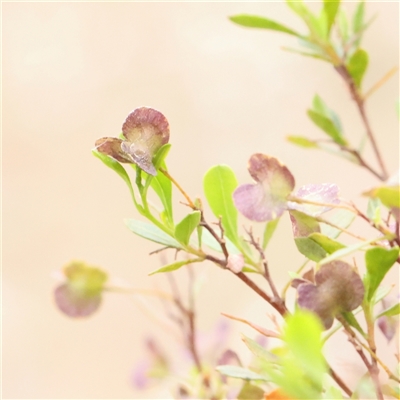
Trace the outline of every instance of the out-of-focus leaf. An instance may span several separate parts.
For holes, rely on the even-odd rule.
[[[347,16],[344,9],[340,9],[338,13],[337,19],[338,23],[337,25],[339,30],[340,37],[342,38],[343,42],[347,42],[349,38],[349,25]]]
[[[335,143],[343,146],[347,145],[347,141],[343,137],[341,133],[337,128],[331,119],[329,119],[323,115],[314,111],[315,110],[308,109],[307,114],[314,123],[317,126],[333,139]]]
[[[277,219],[270,221],[267,223],[264,230],[262,246],[263,250],[265,250],[276,229],[277,226],[280,219],[278,217]]]
[[[336,15],[339,8],[340,2],[340,0],[324,0],[323,12],[325,13],[327,21],[327,28],[328,34],[329,34],[331,27],[335,20]]]
[[[203,179],[204,192],[212,211],[216,217],[222,219],[222,225],[225,231],[226,236],[234,243],[237,244],[238,240],[237,225],[237,211],[232,198],[233,193],[237,186],[237,180],[234,173],[229,166],[222,165],[218,165],[208,170]]]
[[[368,202],[367,211],[367,217],[373,221],[374,223],[379,224],[381,221],[381,203],[379,199],[380,198],[370,198]]]
[[[372,198],[379,198],[382,203],[389,208],[395,207],[393,208],[400,208],[400,186],[381,186],[364,193],[363,194]]]
[[[367,289],[367,294],[366,298],[370,300],[381,282],[387,273],[394,264],[397,259],[399,255],[399,249],[398,247],[390,249],[379,247],[375,247],[368,250],[365,254],[365,259],[367,271],[364,281],[365,285]]]
[[[329,254],[331,254],[336,251],[346,246],[341,243],[336,241],[318,232],[316,232],[309,235],[309,238],[316,242],[318,244]]]
[[[245,368],[237,366],[229,365],[220,365],[222,366],[217,366],[216,369],[218,371],[222,374],[230,377],[242,379],[251,381],[254,380],[267,381],[269,380],[265,377]]]
[[[354,220],[356,215],[351,211],[344,209],[342,209],[337,211],[334,215],[329,218],[329,221],[337,226],[345,229],[349,227]],[[342,232],[341,230],[333,227],[329,225],[321,223],[321,233],[333,239],[337,238]]]
[[[157,273],[162,273],[174,271],[186,265],[193,263],[201,262],[205,259],[199,258],[195,258],[197,259],[191,259],[180,261],[175,262],[162,267],[150,273],[149,275],[153,275]]]
[[[291,136],[287,136],[287,140],[292,143],[298,146],[305,148],[318,148],[318,145],[315,143],[316,142],[305,137],[300,136],[296,136],[290,135]]]
[[[278,31],[296,36],[301,38],[301,35],[293,30],[279,23],[263,17],[251,15],[242,14],[240,15],[232,16],[228,19],[237,24],[245,27],[258,28],[273,30]]]
[[[362,29],[364,24],[365,4],[364,0],[363,0],[359,2],[355,11],[353,17],[352,25],[353,33],[357,33],[358,32]]]
[[[269,361],[273,358],[273,355],[258,343],[254,340],[244,335],[242,335],[242,339],[243,341],[253,354],[257,357],[261,358],[262,360]]]
[[[263,400],[264,398],[264,390],[258,387],[247,382],[243,385],[243,386],[237,397],[238,400]]]
[[[200,211],[194,211],[185,217],[176,225],[175,230],[175,235],[176,239],[183,243],[185,245],[187,245],[193,232],[199,224],[201,216]]]
[[[316,112],[323,115],[324,116],[332,121],[338,131],[342,134],[343,134],[342,129],[342,127],[340,119],[336,113],[331,109],[330,109],[320,96],[316,94],[313,99],[312,105],[312,109]]]
[[[395,316],[400,314],[400,303],[397,303],[379,313],[376,318],[379,318],[383,316]]]
[[[330,262],[336,260],[340,259],[349,255],[357,251],[361,250],[367,246],[371,243],[376,241],[380,239],[372,239],[362,242],[356,243],[354,244],[338,250],[328,256],[319,262],[319,266]]]
[[[354,53],[350,58],[347,65],[347,68],[354,81],[355,85],[359,88],[361,87],[362,80],[367,68],[368,64],[368,58],[369,60],[368,54],[365,50],[361,49],[357,49]]]
[[[125,223],[130,230],[137,235],[154,242],[164,245],[164,246],[182,249],[182,245],[155,225],[146,222],[133,219],[125,219]]]
[[[343,397],[342,393],[340,389],[333,386],[329,386],[326,390],[324,394],[323,399],[330,400],[334,399],[337,400],[343,399]]]

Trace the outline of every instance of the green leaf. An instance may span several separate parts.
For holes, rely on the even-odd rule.
[[[252,353],[257,357],[261,359],[266,361],[270,361],[273,359],[273,355],[254,340],[244,335],[242,335],[242,339],[243,341]]]
[[[277,226],[280,219],[281,218],[277,218],[277,219],[270,221],[266,224],[264,231],[263,238],[263,242],[262,246],[263,250],[265,250],[276,229]]]
[[[321,336],[323,327],[318,317],[312,313],[304,310],[296,310],[296,312],[287,318],[283,338],[297,363],[298,363],[306,374],[311,379],[318,390],[322,390],[323,375],[327,372],[327,366],[322,351],[322,343]],[[286,392],[285,388],[282,389]]]
[[[353,33],[357,33],[358,32],[363,28],[364,24],[365,4],[363,0],[358,3],[358,4],[354,14],[353,17],[352,25]]]
[[[298,146],[305,148],[318,148],[318,146],[315,142],[315,141],[309,139],[301,136],[295,136],[291,135],[287,137],[287,139],[288,141]]]
[[[216,239],[212,236],[208,230],[204,229],[203,230],[202,237],[202,241],[204,245],[205,245],[211,249],[219,252],[223,252],[220,245]],[[230,255],[231,254],[241,254],[240,250],[238,250],[236,246],[226,237],[224,237],[226,247]],[[213,229],[215,230],[217,234],[219,234],[219,230],[217,229]]]
[[[356,215],[352,212],[348,210],[342,209],[337,211],[337,212],[328,220],[337,226],[345,229],[349,227],[354,220]],[[321,233],[327,236],[332,239],[337,238],[342,232],[341,230],[333,227],[329,225],[322,223],[321,226]]]
[[[347,65],[347,68],[354,81],[355,85],[359,88],[361,87],[361,83],[364,75],[366,71],[368,64],[368,53],[362,49],[357,49],[354,53],[350,58]]]
[[[260,400],[264,399],[264,390],[258,387],[247,382],[243,385],[243,386],[238,395],[237,396],[237,400]]]
[[[175,248],[182,249],[182,245],[180,244],[173,238],[156,226],[147,222],[137,220],[133,219],[126,219],[124,222],[131,231],[139,236],[162,245]]]
[[[222,366],[217,366],[216,369],[218,371],[222,374],[230,377],[237,378],[245,380],[250,380],[248,381],[255,380],[268,381],[268,379],[261,375],[242,367],[230,365],[220,365]]]
[[[314,123],[317,126],[333,139],[335,143],[344,146],[348,143],[343,137],[341,133],[337,128],[332,120],[319,113],[318,113],[313,110],[309,109],[307,112],[307,114]]]
[[[327,30],[329,34],[331,27],[335,20],[336,15],[339,8],[340,2],[340,0],[324,0],[323,11],[325,13],[327,22]]]
[[[271,30],[278,31],[300,37],[302,36],[300,34],[285,26],[281,24],[266,18],[258,16],[242,14],[238,15],[229,17],[230,20],[235,23],[242,26],[254,28],[258,28],[267,29]]]
[[[367,217],[377,224],[380,224],[382,220],[381,215],[381,201],[377,198],[370,198],[368,202],[367,211]]]
[[[298,251],[309,259],[313,261],[318,262],[322,260],[326,257],[326,251],[317,243],[313,240],[307,237],[295,237],[295,243]]]
[[[126,171],[119,162],[115,160],[109,156],[99,152],[93,148],[92,153],[92,154],[99,159],[108,167],[118,174],[124,181],[127,185],[130,191],[131,195],[136,207],[139,209],[141,207],[136,201],[133,188],[129,177]]]
[[[380,239],[378,239],[374,238],[363,242],[356,243],[338,250],[328,256],[319,262],[319,266],[330,262],[336,260],[340,259],[349,255],[357,251],[361,250],[370,244],[370,243],[375,242]]]
[[[331,109],[330,109],[320,96],[316,94],[313,99],[312,105],[312,109],[316,112],[324,116],[332,121],[336,128],[340,133],[341,135],[343,134],[340,120],[337,114]]]
[[[346,246],[341,243],[336,241],[318,232],[316,232],[309,235],[309,238],[316,242],[318,244],[329,254],[331,254],[336,251]]]
[[[377,315],[376,319],[383,316],[395,316],[400,314],[400,303],[397,303],[383,311]]]
[[[367,271],[364,281],[366,288],[366,298],[370,300],[378,287],[387,273],[394,264],[397,259],[399,255],[399,249],[398,247],[390,249],[379,247],[375,247],[368,250],[365,255],[365,259]]]
[[[173,218],[172,195],[172,184],[170,180],[162,173],[158,170],[158,174],[152,178],[150,185],[159,198],[164,208],[165,213],[168,221],[173,226]]]
[[[237,222],[237,217],[238,213],[233,201],[232,195],[237,186],[237,180],[233,171],[228,166],[222,165],[217,165],[208,170],[204,177],[203,182],[205,195],[213,213],[217,218],[221,217],[224,230],[226,235],[233,243],[238,244]]]
[[[396,208],[400,208],[400,186],[381,186],[364,193],[363,194],[373,198],[378,198],[386,207],[390,208],[394,207]]]
[[[200,211],[194,211],[185,217],[176,225],[175,230],[175,235],[176,239],[185,245],[188,245],[191,236],[196,227],[198,226],[200,221],[201,215]]]
[[[159,273],[162,273],[174,271],[186,265],[193,263],[201,262],[205,260],[202,258],[197,258],[195,259],[191,259],[180,261],[175,262],[162,267],[150,273],[149,276]]]
[[[326,390],[324,394],[323,399],[330,400],[334,399],[337,400],[343,399],[343,397],[342,393],[340,389],[335,387],[336,386],[329,386]]]
[[[355,317],[353,312],[342,312],[342,315],[349,325],[356,329],[363,337],[367,337],[366,333],[365,333]]]

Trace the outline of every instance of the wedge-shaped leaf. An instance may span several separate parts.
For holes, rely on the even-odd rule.
[[[238,240],[237,225],[237,211],[232,198],[233,193],[237,186],[237,180],[234,173],[231,168],[225,165],[218,165],[212,168],[204,175],[203,183],[205,195],[213,213],[218,218],[222,218],[222,225],[225,231],[226,236],[236,244]]]
[[[311,283],[302,283],[297,287],[298,295],[298,303],[300,307],[305,308],[317,314],[321,319],[324,325],[325,329],[329,329],[333,323],[334,317],[343,312],[349,312],[357,308],[361,303],[364,297],[365,292],[363,283],[359,275],[353,269],[350,265],[342,261],[335,261],[324,265],[319,269],[315,275],[315,284]]]
[[[326,253],[331,254],[340,249],[344,248],[346,246],[341,243],[330,238],[318,232],[316,232],[309,235],[310,240],[311,239],[324,249]]]
[[[199,224],[201,216],[200,211],[194,211],[185,217],[176,225],[175,230],[175,235],[176,239],[186,245],[188,244],[191,236],[193,232]]]
[[[365,333],[355,316],[355,312],[343,312],[341,313],[343,317],[347,322],[348,324],[354,328],[365,338],[367,337],[366,333]]]
[[[277,226],[280,219],[278,217],[277,219],[270,221],[266,224],[264,231],[263,237],[262,248],[265,250],[267,247],[269,242],[273,235],[275,231]]]
[[[299,136],[295,136],[291,135],[287,137],[287,139],[288,141],[300,147],[307,148],[318,148],[318,145],[315,143],[316,142],[305,137]]]
[[[347,65],[347,68],[354,81],[355,85],[359,88],[361,87],[362,80],[366,71],[368,64],[368,58],[369,60],[368,53],[362,49],[358,49],[350,58]]]
[[[222,374],[229,377],[238,378],[240,379],[252,381],[253,380],[268,381],[269,380],[265,377],[252,371],[242,367],[230,365],[220,365],[222,366],[217,366],[216,369],[218,371]]]
[[[199,258],[195,258],[197,259],[191,259],[180,261],[175,262],[162,267],[150,273],[149,275],[153,275],[159,273],[171,272],[177,270],[186,265],[193,263],[201,262],[205,259]]]
[[[367,271],[364,281],[366,287],[367,293],[367,299],[370,300],[378,287],[387,273],[396,261],[399,255],[399,249],[398,247],[390,249],[379,247],[375,247],[366,251],[365,255],[365,259]]]
[[[335,20],[337,12],[339,8],[340,2],[340,0],[324,0],[323,12],[325,13],[327,22],[327,29],[329,34],[331,27],[333,24]]]
[[[399,315],[400,313],[400,303],[397,303],[379,313],[376,318],[379,318],[383,316],[389,316],[387,317]]]
[[[325,116],[313,110],[309,109],[307,112],[307,114],[314,123],[317,126],[333,139],[334,142],[340,145],[344,146],[348,143],[344,138],[341,133],[337,128],[333,121]]]
[[[146,222],[133,219],[125,219],[125,223],[130,230],[137,235],[149,240],[165,246],[175,248],[182,249],[182,245],[173,238],[156,226],[152,224]]]
[[[250,157],[248,169],[250,174],[256,183],[240,185],[233,194],[235,204],[239,211],[246,217],[251,220],[260,222],[269,221],[280,217],[287,208],[287,199],[296,184],[293,176],[287,167],[280,163],[278,159],[257,152]]]
[[[251,15],[242,14],[230,17],[230,20],[235,23],[242,26],[254,28],[259,28],[273,30],[289,34],[296,36],[301,37],[301,35],[289,28],[279,23],[263,17]]]

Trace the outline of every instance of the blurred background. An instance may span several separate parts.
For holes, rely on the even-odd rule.
[[[117,136],[126,117],[133,108],[146,105],[162,111],[170,122],[172,148],[168,160],[169,170],[192,197],[202,195],[202,177],[209,167],[219,163],[231,165],[241,183],[250,182],[246,162],[253,152],[262,152],[280,158],[295,175],[297,187],[305,183],[336,182],[343,197],[353,199],[362,206],[366,204],[360,193],[378,183],[368,172],[325,153],[297,148],[285,141],[285,135],[295,134],[318,138],[322,135],[309,121],[305,112],[317,92],[340,115],[347,135],[355,145],[363,133],[359,116],[339,76],[325,63],[283,51],[282,46],[295,47],[296,38],[268,31],[243,29],[231,23],[227,17],[239,13],[264,15],[303,32],[305,28],[283,2],[163,3],[110,3],[2,3],[3,269],[2,296],[3,398],[17,399],[138,398],[167,398],[166,390],[154,389],[144,393],[138,392],[131,384],[133,367],[144,355],[143,341],[149,334],[160,339],[163,347],[173,349],[177,341],[164,331],[136,296],[108,293],[100,310],[87,320],[72,320],[57,311],[52,295],[56,282],[52,276],[72,259],[79,259],[104,268],[110,275],[138,288],[164,287],[164,276],[148,277],[148,273],[161,266],[159,255],[147,256],[158,247],[135,236],[122,224],[125,217],[138,217],[123,181],[93,157],[90,151],[96,139],[105,136]],[[199,330],[211,332],[222,312],[244,317],[267,327],[272,323],[266,315],[272,311],[233,276],[212,266],[198,266],[194,270],[205,282],[198,300]],[[364,47],[370,53],[370,66],[365,78],[365,87],[369,88],[399,62],[399,4],[395,2],[367,2],[367,16],[378,16],[365,36]],[[396,172],[399,162],[398,123],[396,112],[399,84],[397,75],[371,97],[366,106],[389,171]],[[293,243],[289,221],[285,215],[267,251],[271,272],[281,287],[287,280],[287,270],[297,270],[302,261]],[[349,344],[333,347],[331,361],[345,374],[362,373],[362,366],[348,364]],[[244,362],[248,354],[240,339],[240,332],[250,333],[245,327],[233,322],[230,344],[243,354]],[[394,358],[382,335],[377,334],[386,360],[393,366]],[[182,216],[186,210],[176,192],[176,216]],[[185,282],[185,271],[180,271],[176,278]],[[348,2],[344,7],[351,12],[356,4]],[[154,311],[163,314],[161,304],[156,303]],[[395,282],[399,274],[394,272],[390,279]]]

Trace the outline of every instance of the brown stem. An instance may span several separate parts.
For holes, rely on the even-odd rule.
[[[352,396],[352,392],[339,376],[336,373],[332,368],[333,367],[329,367],[329,371],[331,376],[342,390],[349,396]]]
[[[369,139],[381,170],[381,174],[379,174],[378,178],[383,181],[388,178],[388,174],[381,155],[369,122],[365,109],[364,100],[360,94],[358,89],[356,86],[354,81],[347,68],[343,63],[334,67],[335,69],[340,75],[344,80],[349,90],[352,97],[356,104],[365,128]]]

